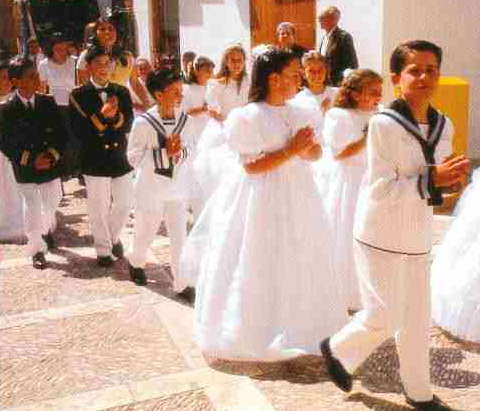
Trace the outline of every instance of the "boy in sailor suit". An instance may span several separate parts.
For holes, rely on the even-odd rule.
[[[128,162],[126,153],[127,143],[127,134],[130,130],[133,119],[132,103],[128,89],[120,85],[108,82],[108,77],[111,70],[111,58],[105,48],[93,46],[87,51],[86,58],[91,76],[89,83],[72,90],[69,107],[73,133],[80,142],[81,148],[81,170],[87,185],[89,221],[97,255],[97,265],[104,267],[112,266],[113,257],[119,258],[123,257],[123,246],[119,237],[129,215],[133,185],[132,168]]]
[[[56,210],[62,196],[59,178],[63,171],[66,127],[53,97],[36,93],[40,85],[39,75],[33,61],[20,56],[11,61],[9,68],[9,76],[17,85],[17,92],[0,106],[0,149],[11,162],[18,188],[25,201],[25,230],[28,240],[29,252],[32,256],[33,266],[38,269],[45,269],[48,265],[44,254],[46,250],[54,248],[53,232],[56,227]]]
[[[137,170],[138,174],[135,192],[135,219],[133,244],[129,259],[129,268],[132,281],[139,285],[146,285],[146,278],[144,270],[147,250],[152,243],[163,217],[166,223],[170,240],[170,256],[175,292],[185,291],[185,287],[178,279],[177,273],[179,261],[186,235],[186,208],[185,201],[188,196],[189,163],[185,161],[187,156],[191,157],[194,147],[193,130],[187,116],[177,109],[182,99],[182,88],[181,77],[171,70],[165,69],[149,73],[146,83],[149,92],[154,98],[157,104],[145,113],[135,119],[129,139],[128,150],[128,160]],[[190,298],[188,290],[186,296]]]
[[[369,355],[385,340],[395,335],[400,362],[400,371],[407,403],[420,411],[437,411],[450,409],[432,393],[430,382],[429,349],[428,344],[431,320],[430,307],[430,279],[428,258],[432,245],[433,205],[442,204],[442,188],[456,186],[469,171],[469,161],[462,156],[444,157],[450,153],[453,128],[451,122],[429,104],[439,82],[442,52],[439,47],[427,41],[416,40],[403,43],[393,52],[390,62],[392,82],[400,88],[401,97],[370,120],[367,144],[368,167],[365,181],[357,205],[354,233],[354,251],[364,310],[360,312],[339,332],[320,344],[331,378],[338,387],[347,392],[352,388],[352,374]]]

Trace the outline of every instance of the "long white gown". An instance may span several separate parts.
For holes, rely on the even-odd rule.
[[[353,156],[338,161],[334,160],[330,162],[330,169],[327,203],[329,214],[334,232],[335,250],[335,268],[337,275],[342,279],[343,287],[349,309],[358,310],[362,307],[353,253],[353,233],[354,219],[358,195],[364,174],[367,168],[366,147]],[[354,109],[331,108],[326,114],[324,124],[323,137],[330,148],[333,156],[340,154],[346,147],[362,138],[362,129],[366,126],[374,111],[365,112]]]
[[[24,241],[26,238],[24,231],[24,202],[18,188],[10,161],[4,154],[0,152],[0,241]],[[6,96],[0,97],[0,102],[6,101],[11,94]]]
[[[276,361],[304,354],[318,354],[318,341],[339,330],[346,322],[346,304],[340,293],[341,286],[332,266],[330,232],[320,192],[315,182],[311,163],[297,157],[274,170],[263,174],[251,175],[246,173],[242,164],[283,147],[294,132],[305,125],[310,125],[310,112],[287,102],[284,106],[276,107],[261,103],[253,103],[232,112],[225,125],[228,144],[237,157],[237,162],[211,198],[187,240],[179,273],[185,277],[199,269],[194,318],[195,339],[205,354],[217,358],[240,360]]]
[[[201,194],[201,207],[203,208],[206,203],[218,186],[222,178],[227,174],[227,170],[233,163],[233,155],[226,143],[224,131],[224,121],[218,121],[211,118],[206,125],[198,143],[198,154],[194,164],[195,172],[198,181]],[[225,85],[216,80],[208,80],[205,98],[209,108],[220,109],[226,119],[232,110],[235,108],[244,106],[248,102],[249,83],[249,79],[247,75],[242,81],[240,89],[239,90],[236,82],[230,82]]]
[[[436,251],[432,267],[432,316],[436,324],[462,339],[480,342],[480,207],[480,169],[474,172],[472,183],[467,187],[460,200],[458,212],[442,242]]]

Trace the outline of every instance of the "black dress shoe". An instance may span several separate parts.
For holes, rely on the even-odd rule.
[[[48,267],[48,263],[45,258],[45,256],[43,252],[39,252],[32,256],[33,267],[36,269],[45,269]]]
[[[325,360],[327,367],[328,373],[333,383],[339,388],[345,392],[350,392],[352,388],[352,376],[343,366],[339,360],[334,357],[331,351],[329,337],[321,342],[320,346],[321,352]]]
[[[177,293],[177,296],[183,299],[192,304],[194,304],[195,300],[195,296],[196,296],[195,292],[195,288],[193,287],[188,286],[183,290],[181,292]]]
[[[141,268],[137,268],[133,267],[130,263],[128,264],[130,276],[131,279],[136,285],[143,286],[147,285],[147,279],[144,270]]]
[[[123,244],[122,244],[120,240],[115,244],[114,244],[111,251],[114,256],[119,259],[123,258],[124,254]]]
[[[42,235],[43,240],[44,240],[47,245],[48,250],[51,250],[55,248],[55,242],[52,233],[49,231],[46,235]]]
[[[406,396],[406,400],[407,404],[413,407],[418,411],[450,411],[453,409],[441,401],[438,397],[434,395],[432,401],[415,401],[407,397]]]
[[[112,266],[113,262],[113,259],[109,256],[97,256],[97,265],[101,267],[108,267]]]

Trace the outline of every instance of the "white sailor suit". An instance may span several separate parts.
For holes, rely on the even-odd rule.
[[[440,162],[451,152],[452,123],[430,106],[428,114],[428,134],[416,122],[406,102],[400,99],[393,102],[389,108],[375,115],[370,121],[367,146],[368,167],[357,205],[354,232],[354,252],[364,310],[359,312],[349,324],[331,338],[330,343],[333,355],[340,360],[348,372],[352,373],[382,342],[395,335],[400,362],[400,372],[405,391],[408,397],[416,401],[430,401],[432,397],[428,349],[429,331],[431,322],[429,253],[432,246],[433,205],[442,204],[441,191],[434,187],[431,177],[434,162]]]
[[[180,257],[186,236],[186,201],[189,197],[189,185],[191,181],[191,163],[186,159],[192,157],[195,145],[194,140],[194,130],[186,115],[182,112],[175,112],[175,119],[162,119],[158,111],[158,106],[154,106],[146,112],[135,119],[129,139],[127,154],[130,164],[136,169],[137,177],[135,192],[135,212],[134,235],[132,247],[128,257],[131,267],[144,269],[147,251],[154,239],[161,221],[165,220],[170,241],[170,259],[175,291],[182,291],[186,286],[178,280],[178,268]],[[173,134],[180,134],[183,148],[177,164],[167,156],[165,147],[166,141]]]

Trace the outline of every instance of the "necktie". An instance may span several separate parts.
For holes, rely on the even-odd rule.
[[[33,111],[33,106],[31,102],[29,100],[27,103],[27,108],[29,111]]]

